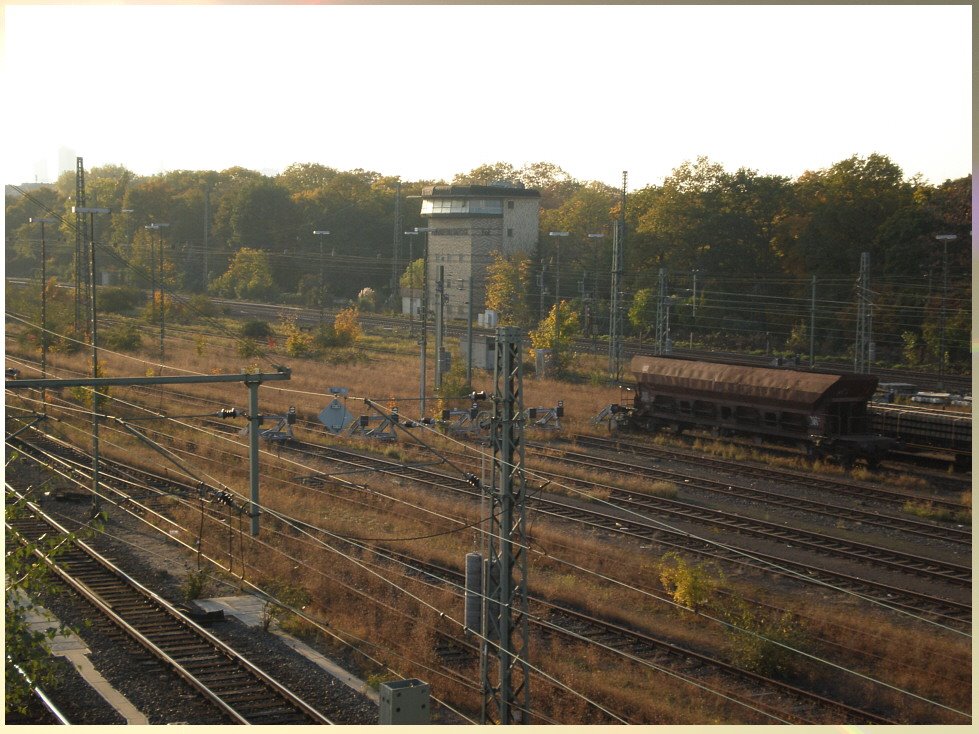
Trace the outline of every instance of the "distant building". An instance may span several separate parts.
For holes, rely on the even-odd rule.
[[[444,267],[445,292],[447,299],[444,312],[446,318],[468,318],[470,281],[473,289],[474,313],[482,312],[485,302],[486,272],[494,251],[509,254],[521,252],[533,254],[537,246],[539,222],[540,192],[519,184],[500,183],[489,185],[437,185],[423,189],[421,215],[427,219],[429,250],[428,282],[430,309],[435,309],[435,287],[439,266]]]

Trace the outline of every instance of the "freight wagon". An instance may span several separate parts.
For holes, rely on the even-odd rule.
[[[896,439],[902,449],[922,453],[934,452],[952,456],[956,465],[964,468],[971,466],[971,453],[972,449],[971,432],[972,414],[951,410],[927,410],[876,404],[869,411],[871,429],[877,432]]]
[[[848,466],[858,457],[874,467],[896,442],[873,431],[868,412],[868,402],[874,394],[878,381],[875,375],[815,372],[778,368],[743,366],[661,357],[635,356],[630,364],[636,383],[633,407],[616,416],[617,423],[625,422],[644,430],[681,432],[691,429],[709,430],[716,435],[747,435],[803,447],[811,457],[829,457]]]

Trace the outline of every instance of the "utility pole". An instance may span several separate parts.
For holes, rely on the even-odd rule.
[[[159,232],[159,269],[160,275],[159,279],[160,285],[160,358],[161,370],[165,359],[164,339],[165,331],[165,299],[164,276],[164,259],[163,236],[162,230],[170,226],[169,223],[153,223],[144,226],[147,229]],[[156,299],[156,282],[155,273],[152,263],[152,241],[150,245],[151,253],[151,279],[153,283],[153,302],[155,305]]]
[[[554,329],[552,347],[552,361],[555,375],[560,371],[560,360],[559,356],[560,346],[560,313],[561,309],[560,292],[560,247],[561,239],[569,237],[569,232],[561,231],[559,232],[553,231],[548,233],[550,237],[556,238],[555,271],[555,283],[554,306],[555,311],[554,322]]]
[[[325,230],[313,230],[312,235],[320,237],[319,242],[319,279],[318,288],[319,316],[319,324],[322,329],[324,319],[324,303],[325,299],[324,284],[324,265],[323,238],[330,235],[330,232]]]
[[[57,223],[58,219],[50,217],[30,218],[30,223],[40,223],[41,227],[41,314],[40,322],[41,336],[41,372],[42,378],[46,377],[47,347],[48,342],[46,296],[46,265],[47,257],[46,252],[45,223]],[[42,387],[41,396],[42,412],[46,411],[46,390]]]
[[[89,271],[91,282],[90,302],[91,310],[91,321],[90,328],[92,347],[92,378],[99,378],[97,323],[96,271],[96,253],[94,229],[94,214],[110,214],[109,208],[83,207],[72,207],[76,217],[80,215],[89,214],[90,224],[90,266]],[[100,393],[97,387],[92,391],[92,490],[93,494],[92,511],[92,517],[98,515],[101,510],[101,504],[99,492],[100,471],[99,442],[99,425]]]
[[[948,234],[942,234],[934,237],[943,244],[943,285],[941,301],[940,322],[939,376],[939,387],[944,390],[945,356],[946,318],[946,306],[948,286],[948,263],[947,250],[948,242],[958,239],[956,235]]]
[[[627,172],[623,170],[623,178],[619,218],[613,231],[612,279],[611,288],[610,311],[609,350],[609,373],[613,379],[618,380],[621,375],[622,339],[623,335],[623,321],[621,295],[624,255],[626,198]]]
[[[542,321],[544,317],[543,315],[544,311],[544,297],[546,293],[545,283],[546,265],[542,260],[541,265],[541,270],[538,276],[539,308],[539,317],[538,321]]]
[[[428,298],[429,234],[433,228],[425,228],[415,228],[415,233],[425,233],[423,261],[422,322],[422,328],[420,342],[420,417],[424,419],[426,410],[426,403],[427,351],[427,332],[429,303]]]
[[[210,182],[205,186],[204,199],[204,226],[203,251],[202,292],[206,294],[208,290],[209,277],[208,274],[208,242],[210,219],[209,205],[210,189]]]
[[[391,299],[394,304],[398,302],[400,268],[401,241],[403,229],[403,225],[401,211],[401,183],[399,179],[396,186],[396,194],[394,218],[393,240],[392,245],[393,249],[391,283]]]
[[[667,348],[669,329],[669,305],[667,301],[667,276],[665,268],[660,268],[658,272],[658,292],[656,304],[655,343],[655,354],[662,355],[668,352]]]
[[[444,285],[444,265],[437,265],[436,294],[436,352],[435,375],[435,387],[436,391],[440,391],[442,382],[442,362],[443,340],[444,310],[445,294]]]
[[[84,214],[76,211],[75,224],[75,255],[74,264],[75,268],[74,329],[76,334],[80,334],[82,307],[82,273],[84,269],[84,262],[86,253],[85,244],[85,234],[86,230],[84,218]],[[76,176],[75,209],[81,209],[85,208],[85,190],[83,157],[76,157]]]
[[[512,327],[500,327],[497,332],[494,377],[494,411],[491,427],[493,457],[485,557],[481,652],[482,701],[481,724],[493,722],[503,725],[530,723],[529,640],[527,593],[528,543],[526,517],[526,490],[521,415],[523,411],[520,348],[520,331]],[[498,660],[497,671],[491,671],[490,658],[494,652]]]
[[[857,287],[857,319],[854,355],[854,373],[866,373],[868,368],[868,358],[871,338],[869,326],[870,299],[869,280],[870,255],[869,251],[861,253],[860,274]]]
[[[409,291],[409,336],[414,338],[414,311],[415,313],[414,298],[413,253],[413,246],[414,238],[418,236],[418,233],[413,231],[405,231],[403,235],[408,237],[409,251],[409,257],[407,273],[408,273]]]
[[[467,336],[467,341],[468,345],[467,354],[467,386],[472,389],[473,342],[474,293],[474,276],[472,259],[472,255],[470,256],[468,317]]]
[[[815,330],[815,316],[816,294],[816,275],[812,275],[812,288],[810,314],[810,331],[809,364],[810,368],[814,368],[814,352]]]

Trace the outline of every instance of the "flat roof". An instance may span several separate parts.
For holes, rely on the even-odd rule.
[[[540,198],[540,192],[535,189],[528,189],[522,186],[510,185],[506,186],[498,185],[435,185],[423,188],[422,192],[423,198],[436,197],[449,197],[512,198],[517,197]]]

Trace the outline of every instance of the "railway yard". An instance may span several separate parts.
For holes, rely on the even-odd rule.
[[[480,722],[479,638],[464,625],[465,554],[482,549],[489,447],[477,420],[461,424],[416,423],[417,364],[395,350],[363,348],[345,364],[291,359],[292,380],[260,387],[261,412],[294,420],[263,425],[260,533],[248,533],[248,445],[239,411],[246,392],[241,386],[111,387],[103,419],[99,499],[91,495],[90,412],[80,391],[50,389],[43,407],[36,391],[7,389],[7,551],[22,540],[59,546],[50,558],[63,569],[38,601],[78,636],[94,669],[150,723],[377,724],[379,684],[416,678],[430,685],[433,724]],[[530,722],[537,724],[971,724],[971,475],[959,444],[954,457],[888,456],[873,469],[812,461],[787,448],[686,430],[683,436],[613,431],[592,419],[619,395],[615,388],[524,378],[524,406],[564,404],[561,419],[523,425],[527,493]],[[47,693],[71,724],[103,724],[127,721],[61,658],[61,683]],[[241,362],[212,335],[203,355],[199,337],[172,330],[169,374],[235,373]],[[317,417],[333,401],[373,422],[401,411],[387,434],[328,429]],[[150,356],[105,355],[107,374],[140,375],[159,369]],[[48,376],[67,378],[85,373],[85,358],[62,355],[48,363]],[[29,376],[37,367],[7,334],[7,365]],[[253,616],[234,615],[226,605],[247,596],[256,601]],[[469,403],[433,398],[431,415]],[[341,398],[326,386],[340,384],[350,391]],[[26,722],[49,715],[33,709]]]

